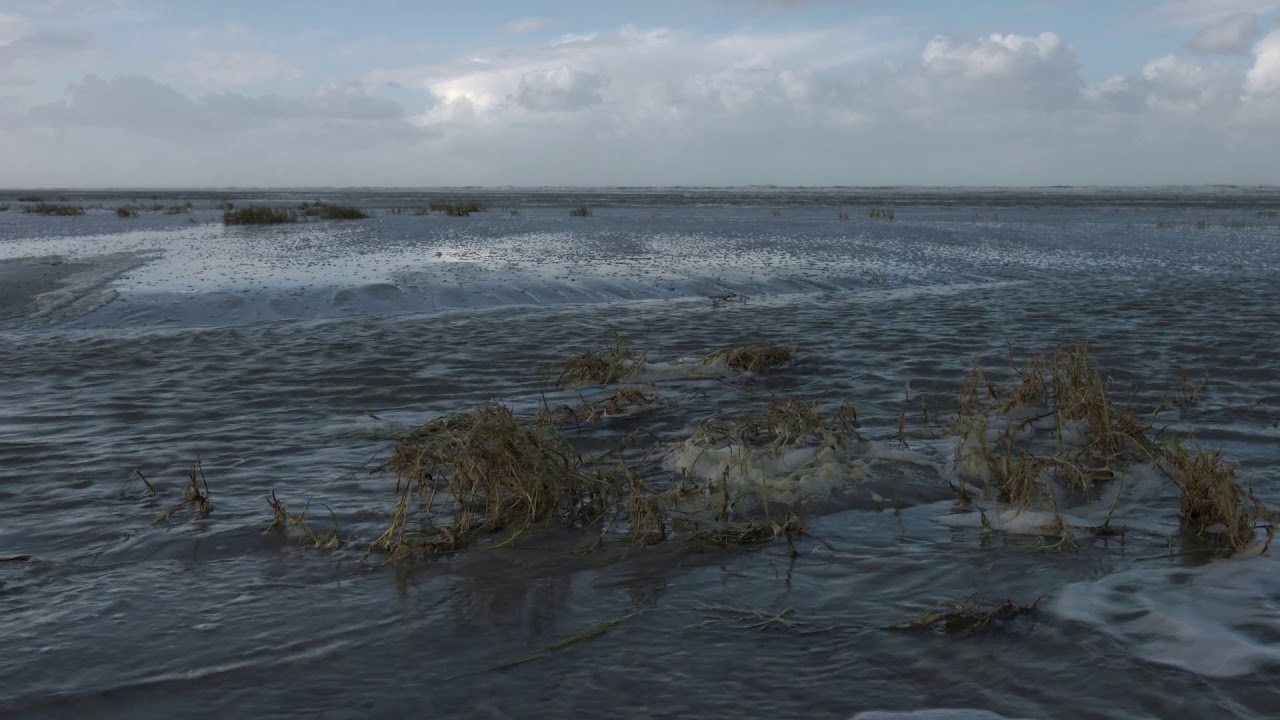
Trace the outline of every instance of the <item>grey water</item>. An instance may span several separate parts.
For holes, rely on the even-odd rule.
[[[851,717],[863,712],[975,710],[969,717],[1056,718],[1273,717],[1280,704],[1280,567],[1256,551],[1222,559],[1184,553],[1175,488],[1143,473],[1070,512],[1091,518],[1119,494],[1118,520],[1133,529],[1122,538],[1079,537],[1074,548],[959,522],[946,426],[964,373],[978,361],[997,379],[1008,375],[1008,359],[1085,341],[1120,398],[1151,409],[1186,376],[1210,379],[1197,405],[1160,412],[1156,427],[1189,432],[1236,464],[1242,482],[1275,507],[1280,501],[1280,189],[1217,187],[996,189],[596,189],[43,191],[89,208],[81,217],[24,214],[14,192],[0,197],[0,350],[0,714],[9,717]],[[395,478],[375,472],[396,429],[499,400],[521,411],[578,396],[552,387],[564,358],[610,344],[616,332],[659,365],[757,341],[797,346],[795,363],[761,375],[661,376],[653,381],[666,406],[575,430],[579,440],[602,448],[642,429],[662,448],[684,441],[697,421],[761,410],[770,397],[858,404],[869,445],[863,471],[830,496],[795,507],[811,537],[748,550],[670,542],[638,548],[617,537],[586,553],[601,530],[539,532],[510,548],[477,548],[443,559],[389,565],[364,552],[395,510]],[[979,633],[903,632],[885,628],[973,593],[1040,609]],[[294,205],[316,199],[362,206],[370,220],[224,228],[217,203]],[[353,542],[332,552],[268,530],[271,492],[321,525],[336,521]],[[212,513],[155,519],[181,498],[187,470],[198,457],[209,483]],[[457,219],[413,210],[439,198],[482,199],[489,211]],[[132,202],[193,205],[192,212],[116,218],[115,207]],[[580,643],[498,670],[603,623],[617,623]],[[749,299],[714,307],[707,297],[732,292]],[[896,438],[904,401],[909,415],[906,448]],[[585,203],[593,217],[568,216]]]

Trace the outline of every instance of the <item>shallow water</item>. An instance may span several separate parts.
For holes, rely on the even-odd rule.
[[[370,221],[224,229],[213,206],[229,193],[163,194],[160,203],[194,200],[193,214],[115,218],[127,195],[70,192],[71,200],[104,208],[66,219],[0,212],[0,258],[64,264],[44,294],[0,318],[0,559],[0,593],[0,711],[13,716],[545,716],[850,717],[858,713],[976,708],[1010,718],[1268,717],[1280,700],[1269,675],[1280,663],[1280,586],[1270,557],[1181,555],[1176,492],[1158,477],[1134,473],[1123,488],[1116,519],[1134,529],[1122,539],[1080,538],[1078,548],[1048,551],[1035,535],[984,531],[955,511],[945,424],[964,373],[977,359],[1000,378],[1009,346],[1019,355],[1085,340],[1124,398],[1150,408],[1187,373],[1212,379],[1195,408],[1161,414],[1157,427],[1194,431],[1206,447],[1221,448],[1262,498],[1280,505],[1280,224],[1258,213],[1280,208],[1280,192],[1262,189],[976,191],[754,189],[739,191],[456,191],[488,200],[491,211],[464,218],[385,213],[423,204],[422,194],[357,190],[320,194],[374,210]],[[771,395],[832,403],[856,398],[868,443],[861,472],[837,492],[796,508],[813,537],[793,560],[782,543],[751,551],[613,542],[583,557],[595,535],[548,532],[511,547],[409,566],[381,566],[358,548],[320,552],[266,530],[270,492],[369,541],[388,523],[395,479],[372,473],[394,429],[498,399],[526,412],[537,407],[564,357],[607,345],[615,330],[658,363],[752,342],[796,343],[796,363],[758,376],[651,376],[670,406],[585,428],[579,440],[605,448],[640,427],[674,448],[697,420],[759,410]],[[892,632],[884,627],[972,593],[1023,604],[1041,598],[1042,611],[973,635]],[[154,519],[180,497],[187,467],[201,458],[215,508],[207,518]],[[483,672],[612,620],[608,632],[515,668]],[[791,621],[749,628],[715,607],[755,610]],[[234,200],[295,203],[316,193],[237,193]],[[1110,490],[1069,512],[1089,520],[1110,507]],[[895,438],[906,386],[911,384],[907,450]],[[751,299],[714,308],[706,297],[728,291]],[[893,222],[866,217],[870,207],[894,208]],[[581,201],[596,208],[592,218],[567,217]],[[150,498],[135,468],[157,487]]]

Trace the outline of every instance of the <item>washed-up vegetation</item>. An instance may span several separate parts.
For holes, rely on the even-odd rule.
[[[226,210],[223,214],[223,221],[225,225],[262,225],[294,223],[298,221],[298,213],[295,209],[254,205],[250,205],[242,208]]]
[[[31,214],[35,214],[47,216],[75,216],[85,214],[85,209],[81,206],[62,203],[47,203],[41,202],[33,205],[27,205],[23,207],[23,212]]]
[[[1224,464],[1220,454],[1205,453],[1198,446],[1179,439],[1158,439],[1151,423],[1161,407],[1146,413],[1113,400],[1105,376],[1092,360],[1087,345],[1058,347],[1051,360],[1035,355],[1019,368],[1010,360],[1014,380],[1009,387],[996,388],[977,366],[963,381],[958,413],[951,429],[961,440],[953,463],[962,484],[956,490],[964,501],[971,500],[968,483],[981,484],[982,494],[1022,510],[1039,509],[1053,514],[1045,529],[1070,541],[1072,533],[1057,507],[1062,492],[1090,497],[1099,483],[1112,482],[1135,465],[1146,463],[1164,472],[1178,488],[1183,525],[1195,535],[1219,543],[1233,551],[1245,550],[1262,528],[1269,539],[1275,532],[1277,515],[1236,481],[1233,467]],[[1110,514],[1102,526],[1088,529],[1101,534],[1115,533]],[[1191,402],[1196,396],[1183,375],[1183,402]]]
[[[962,600],[939,603],[929,610],[915,617],[892,626],[895,630],[955,633],[976,632],[986,630],[994,624],[1035,613],[1039,609],[1040,601],[1039,597],[1026,606],[1019,606],[1008,600],[1000,604],[992,604],[978,595],[973,595]]]
[[[320,202],[302,203],[298,211],[301,216],[329,220],[353,220],[366,219],[370,216],[361,209],[351,206],[346,206]]]
[[[658,436],[636,425],[675,406],[655,385],[633,384],[647,369],[662,366],[656,377],[675,372],[765,372],[788,366],[796,356],[795,348],[759,343],[716,351],[699,360],[654,364],[615,333],[612,346],[569,358],[553,385],[598,390],[558,391],[563,401],[522,413],[500,402],[436,418],[398,433],[379,469],[388,480],[388,519],[372,541],[344,533],[337,514],[324,505],[328,518],[313,519],[310,499],[295,514],[273,492],[270,529],[309,547],[336,550],[355,544],[379,559],[392,562],[449,555],[473,547],[502,548],[549,527],[584,534],[591,549],[613,540],[643,547],[676,541],[698,547],[748,548],[782,543],[793,556],[816,541],[800,519],[805,508],[843,493],[864,478],[871,446],[893,438],[881,424],[878,440],[866,437],[858,406],[850,399],[761,398],[761,409],[734,417],[701,419],[678,438]],[[952,486],[958,497],[957,510],[976,509],[984,535],[1013,526],[1009,520],[1024,512],[1045,519],[1036,526],[1042,549],[1070,549],[1081,530],[1103,538],[1125,530],[1111,525],[1112,514],[1123,507],[1123,481],[1134,466],[1146,466],[1153,478],[1167,477],[1178,496],[1177,510],[1188,535],[1228,552],[1239,552],[1274,534],[1277,517],[1240,481],[1236,468],[1189,437],[1162,438],[1151,423],[1159,407],[1146,414],[1115,400],[1109,377],[1095,362],[1087,345],[1068,345],[1018,363],[1010,351],[1008,381],[992,382],[978,364],[963,378],[955,413],[941,432],[956,438]],[[990,604],[976,597],[938,606],[894,629],[970,631],[1034,611],[1038,605]],[[1102,487],[1116,491],[1105,523],[1084,527],[1060,513],[1060,504],[1094,498]],[[200,517],[211,510],[208,488],[198,464],[192,467],[183,499],[160,519],[188,509]],[[587,453],[575,430],[623,417],[615,444],[602,450],[596,432]],[[898,419],[898,437],[904,449],[913,397],[908,385]],[[1178,397],[1192,403],[1207,386],[1190,384],[1185,373]]]

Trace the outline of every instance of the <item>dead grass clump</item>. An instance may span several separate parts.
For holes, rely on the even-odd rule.
[[[336,514],[329,510],[333,526],[332,530],[325,532],[320,532],[311,527],[307,521],[307,517],[310,505],[309,501],[298,514],[289,513],[284,503],[277,498],[273,490],[268,500],[273,512],[273,520],[266,532],[278,529],[284,532],[290,527],[298,529],[306,540],[316,549],[338,549],[345,543]]]
[[[1276,528],[1276,513],[1268,508],[1250,491],[1243,490],[1236,479],[1236,466],[1224,463],[1221,451],[1210,453],[1203,450],[1193,439],[1189,447],[1183,440],[1175,440],[1164,449],[1158,465],[1178,488],[1181,514],[1184,523],[1198,534],[1211,533],[1216,535],[1227,545],[1237,551],[1244,549],[1252,540],[1258,527],[1262,527],[1267,531],[1268,547]]]
[[[403,488],[395,515],[386,532],[373,545],[394,560],[418,552],[429,555],[455,551],[480,532],[510,531],[508,543],[537,523],[557,522],[572,526],[597,521],[616,503],[617,483],[598,473],[589,472],[570,445],[551,424],[519,421],[506,406],[494,404],[473,412],[444,417],[404,433],[384,468],[396,473]]]
[[[789,514],[780,522],[745,522],[692,531],[687,537],[689,541],[710,543],[723,547],[756,547],[770,543],[780,538],[785,539],[793,556],[799,554],[795,544],[796,538],[806,534],[796,514]]]
[[[792,361],[796,355],[796,347],[784,347],[767,344],[753,344],[736,348],[719,350],[705,357],[702,361],[707,364],[724,360],[729,368],[759,373]]]
[[[626,341],[615,334],[614,347],[586,353],[573,358],[568,362],[557,378],[557,386],[570,387],[592,384],[605,385],[624,382],[633,378],[642,372],[647,361],[647,353],[637,356]]]
[[[203,472],[201,461],[197,460],[188,471],[188,481],[184,488],[182,500],[158,516],[154,522],[158,523],[165,522],[177,513],[185,509],[191,509],[197,517],[207,516],[213,508],[210,498],[208,482]],[[148,481],[146,486],[151,487]]]
[[[572,217],[591,217],[593,213],[592,209],[586,205],[580,205],[580,206],[571,210],[569,214]]]
[[[890,626],[890,629],[913,631],[930,631],[941,630],[948,633],[982,631],[996,622],[1009,620],[1020,616],[1032,614],[1038,610],[1040,602],[1039,597],[1027,606],[1019,606],[1008,600],[998,605],[992,605],[976,594],[962,600],[942,602],[930,610],[906,621]]]
[[[727,292],[723,294],[708,296],[712,303],[712,307],[720,307],[731,302],[745,303],[750,299],[749,296],[733,292]]]
[[[656,393],[646,392],[646,388],[634,386],[621,386],[614,392],[599,400],[591,402],[585,401],[578,406],[563,405],[553,408],[546,406],[538,413],[537,421],[559,424],[580,424],[597,421],[607,416],[624,414],[628,408],[645,408],[663,405],[663,401]]]

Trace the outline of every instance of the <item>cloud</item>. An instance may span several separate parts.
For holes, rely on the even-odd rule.
[[[1004,35],[994,34],[973,42],[958,41],[946,36],[937,36],[924,47],[921,59],[924,75],[935,82],[934,89],[941,94],[950,91],[971,95],[977,93],[986,98],[1053,107],[1068,105],[1078,97],[1080,86],[1075,50],[1054,33],[1046,32],[1035,36]]]
[[[194,99],[171,87],[142,76],[118,75],[108,79],[91,75],[69,86],[62,100],[33,108],[19,118],[27,123],[53,128],[65,132],[78,127],[110,128],[164,140],[187,142],[216,136],[258,131],[282,130],[287,133],[300,132],[307,121],[352,130],[364,125],[399,137],[412,128],[400,107],[394,102],[368,95],[361,84],[353,82],[331,84],[303,97],[284,97],[277,95],[250,96],[237,93],[211,94]]]
[[[530,33],[545,29],[555,24],[557,22],[549,18],[535,17],[529,17],[511,20],[502,24],[499,29],[502,33],[513,35],[517,35]]]
[[[92,53],[92,46],[85,38],[71,35],[42,33],[23,36],[4,44],[0,44],[0,85],[26,84],[33,82],[54,71],[83,60]]]
[[[303,71],[280,56],[269,53],[249,51],[219,52],[203,51],[185,63],[170,66],[164,70],[164,75],[182,85],[205,89],[262,86],[294,81],[303,77]]]
[[[1259,42],[1254,48],[1255,60],[1253,65],[1246,74],[1245,83],[1245,88],[1248,93],[1255,95],[1273,93],[1280,90],[1280,28],[1272,31]]]
[[[1263,15],[1280,9],[1280,0],[1166,0],[1158,4],[1147,13],[1148,18],[1158,25],[1194,29],[1201,29],[1243,14]]]
[[[1241,13],[1228,16],[1201,30],[1189,43],[1189,47],[1192,51],[1202,53],[1247,54],[1262,28],[1258,16],[1253,13]]]
[[[515,94],[516,102],[524,108],[535,111],[570,111],[601,103],[600,89],[607,83],[600,76],[579,71],[572,67],[564,66],[559,68],[530,71],[522,75]]]

